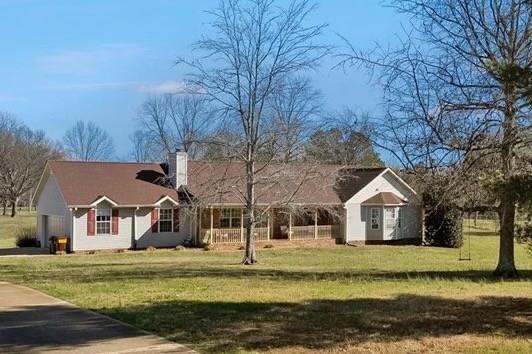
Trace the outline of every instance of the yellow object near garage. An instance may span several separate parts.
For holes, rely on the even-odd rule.
[[[52,236],[50,239],[50,253],[55,254],[62,253],[66,253],[68,248],[68,237],[64,236]]]

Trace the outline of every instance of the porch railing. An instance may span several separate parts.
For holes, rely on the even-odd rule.
[[[291,240],[301,240],[324,239],[340,237],[340,225],[318,225],[317,227],[312,225],[313,226],[291,226]],[[201,234],[203,242],[208,243],[242,243],[245,239],[245,231],[240,228],[213,228],[211,233],[211,228],[201,229]],[[266,227],[255,228],[255,241],[266,241],[270,240],[268,233],[270,229]]]
[[[211,236],[211,229],[202,229],[201,232],[204,242],[209,243],[240,243],[244,241],[245,235],[245,231],[240,228],[213,228]],[[268,227],[263,227],[261,228],[255,228],[255,241],[268,241]]]
[[[315,237],[315,231],[314,226],[292,226],[291,229],[291,235],[290,239],[293,240],[299,240],[314,239]]]
[[[336,238],[340,236],[340,225],[320,225],[316,226],[310,225],[312,226],[291,226],[291,240],[304,240],[317,239]]]
[[[339,225],[318,225],[317,228],[317,238],[337,238],[341,237],[341,226]]]

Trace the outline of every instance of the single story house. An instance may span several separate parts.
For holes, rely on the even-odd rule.
[[[245,167],[243,163],[230,161],[189,161],[185,152],[170,153],[167,162],[159,163],[48,161],[33,198],[37,209],[37,231],[42,247],[48,247],[50,236],[63,235],[69,236],[71,251],[157,247],[173,247],[179,245],[227,244],[244,242],[245,213],[244,209]],[[328,165],[310,165],[295,163],[257,165],[256,191],[258,223],[254,235],[257,242],[265,242],[334,239],[338,242],[381,242],[410,239],[417,240],[421,237],[422,209],[420,200],[415,191],[389,168],[357,168]]]

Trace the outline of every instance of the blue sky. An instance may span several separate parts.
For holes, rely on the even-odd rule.
[[[61,139],[65,131],[77,120],[91,120],[106,129],[114,137],[118,158],[126,159],[130,147],[128,136],[136,129],[139,106],[148,96],[167,90],[184,78],[184,70],[172,65],[177,56],[191,57],[190,44],[209,30],[206,11],[216,6],[217,0],[186,1],[176,0],[0,0],[0,49],[0,110],[10,111],[31,127],[45,130],[53,139]],[[329,27],[324,40],[332,44],[342,44],[335,33],[340,33],[360,48],[370,48],[376,42],[393,45],[396,33],[401,33],[401,20],[393,10],[382,6],[378,0],[321,0],[313,18],[317,23],[328,23]],[[322,92],[326,109],[333,110],[348,107],[378,115],[381,91],[370,84],[364,70],[330,70],[336,61],[331,58],[324,62],[319,71],[312,76],[317,88]]]

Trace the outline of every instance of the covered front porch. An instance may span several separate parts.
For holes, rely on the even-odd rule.
[[[343,237],[341,222],[343,209],[339,207],[330,208],[318,207],[306,207],[299,210],[293,210],[286,208],[273,208],[266,210],[258,210],[257,215],[259,220],[254,231],[255,241],[260,242],[275,240],[313,240],[334,239]],[[241,207],[210,207],[200,210],[199,243],[206,244],[243,243],[245,239],[245,209]]]

